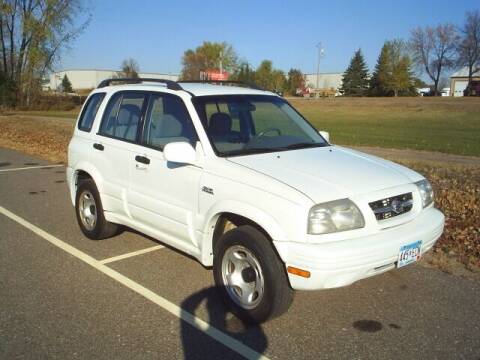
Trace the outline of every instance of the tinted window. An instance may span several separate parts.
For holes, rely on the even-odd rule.
[[[162,94],[155,94],[150,98],[150,102],[147,110],[145,128],[143,136],[143,144],[162,149],[167,143],[181,141],[188,142],[194,146],[197,139],[196,133],[186,108],[183,102],[179,97]]]
[[[231,112],[226,101],[218,100],[218,99],[213,102],[205,104],[205,109],[207,117],[207,121],[211,122],[210,121],[215,113],[228,113],[232,119],[231,130],[239,132],[240,130],[240,121],[238,111],[237,113]]]
[[[85,131],[90,131],[94,121],[95,117],[100,106],[105,96],[105,93],[97,93],[90,96],[82,112],[78,125],[78,129]]]
[[[142,108],[145,101],[145,94],[141,93],[120,93],[113,96],[109,102],[105,112],[100,130],[100,134],[131,141],[135,141],[141,116]]]
[[[240,95],[217,96],[195,97],[193,101],[203,125],[212,144],[217,153],[222,156],[240,155],[267,152],[294,150],[304,148],[327,146],[328,144],[309,123],[284,100],[276,96]]]

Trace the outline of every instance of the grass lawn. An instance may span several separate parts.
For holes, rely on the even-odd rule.
[[[0,147],[4,147],[13,149],[57,163],[58,162],[66,163],[67,159],[67,150],[68,144],[72,136],[75,124],[73,120],[69,121],[57,117],[47,118],[42,118],[26,117],[18,115],[0,117]]]
[[[307,99],[288,99],[317,129],[329,131],[331,140],[334,144],[383,147],[388,148],[404,148],[434,151],[464,155],[480,156],[480,98],[447,98],[420,97],[416,98],[342,98],[313,100]]]
[[[409,98],[344,98],[340,97],[332,99],[308,99],[294,98],[288,99],[302,114],[320,130],[329,131],[332,143],[343,145],[353,145],[405,149],[425,150],[464,155],[480,156],[480,98],[425,97]],[[8,114],[61,118],[76,118],[81,108],[77,108],[70,111],[33,111],[27,112],[15,111]]]
[[[5,112],[5,115],[17,115],[22,116],[20,115],[35,116],[44,117],[63,118],[67,118],[76,119],[80,111],[80,107],[78,107],[71,110],[65,111],[56,110],[54,111],[9,111]]]

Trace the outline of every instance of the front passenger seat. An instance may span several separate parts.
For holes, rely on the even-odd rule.
[[[211,115],[209,123],[208,131],[210,136],[217,140],[221,140],[228,141],[229,136],[232,134],[232,120],[229,114],[219,112]]]

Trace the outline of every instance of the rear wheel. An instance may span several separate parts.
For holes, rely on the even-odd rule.
[[[292,301],[293,291],[289,286],[284,265],[274,250],[270,241],[261,231],[249,225],[244,225],[226,233],[220,238],[215,250],[213,271],[216,284],[220,289],[225,300],[235,314],[250,322],[260,323],[280,315],[288,309]]]
[[[118,225],[109,222],[104,218],[104,213],[99,194],[94,181],[90,179],[86,179],[81,181],[77,189],[75,207],[76,209],[77,221],[82,231],[88,238],[96,240],[110,237],[115,235],[118,230]]]

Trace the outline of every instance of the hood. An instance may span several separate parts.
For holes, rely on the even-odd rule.
[[[404,167],[382,159],[356,151],[336,146],[322,147],[234,157],[228,159],[233,162],[269,176],[300,191],[317,203],[363,194],[406,184],[422,179],[420,175]]]

